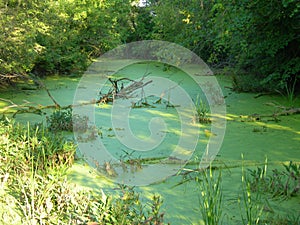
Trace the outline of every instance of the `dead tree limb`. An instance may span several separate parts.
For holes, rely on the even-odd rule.
[[[49,90],[43,82],[39,79],[34,79],[34,82],[44,89],[45,89],[45,90],[50,98],[53,102],[55,104],[55,108],[60,109],[61,107],[60,105],[54,98],[51,94]]]
[[[300,108],[291,108],[291,109],[280,111],[282,112],[275,113],[271,116],[275,117],[285,115],[300,114]]]
[[[3,114],[9,113],[13,113],[13,118],[18,114],[26,113],[43,114],[43,110],[48,109],[60,109],[60,110],[73,108],[76,107],[80,107],[85,105],[89,105],[103,103],[112,102],[115,97],[122,98],[127,98],[131,97],[131,93],[136,90],[141,89],[145,86],[152,82],[152,80],[146,82],[142,82],[144,78],[144,76],[141,80],[137,81],[132,80],[128,78],[122,78],[114,81],[118,88],[119,82],[125,80],[129,81],[133,83],[125,87],[121,86],[122,88],[119,89],[118,92],[114,93],[114,90],[109,91],[108,93],[104,95],[98,100],[92,99],[86,102],[78,104],[72,104],[64,106],[60,105],[51,94],[48,88],[39,80],[35,80],[47,93],[50,98],[54,104],[52,105],[46,105],[46,106],[27,101],[22,104],[18,104],[8,99],[0,98],[0,101],[6,102],[11,104],[3,108]]]
[[[249,122],[254,121],[258,121],[262,119],[263,118],[272,118],[272,120],[278,121],[278,117],[283,116],[291,115],[296,114],[300,114],[300,108],[291,108],[289,109],[283,109],[282,111],[271,114],[259,114],[255,113],[247,116],[246,117],[240,116],[242,119],[242,117],[247,119],[242,121],[243,122],[247,121]]]
[[[150,80],[144,83],[143,81],[145,77],[143,77],[138,81],[137,81],[127,78],[114,79],[109,78],[109,81],[112,83],[113,89],[108,92],[108,93],[101,96],[101,97],[95,102],[99,104],[101,103],[114,102],[112,101],[116,98],[130,98],[133,91],[134,92],[136,90],[141,89],[145,86],[152,82],[152,80]],[[121,81],[125,81],[124,80],[132,82],[132,83],[125,87],[124,87],[123,83],[120,84]]]

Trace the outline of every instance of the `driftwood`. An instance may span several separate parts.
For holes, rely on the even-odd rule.
[[[259,114],[255,113],[247,116],[248,119],[255,120],[259,120],[262,118],[271,118],[276,121],[278,120],[278,117],[283,116],[291,115],[296,114],[300,114],[300,108],[288,108],[280,105],[276,105],[272,103],[266,103],[266,105],[273,106],[277,108],[276,112],[275,112],[272,114]]]
[[[55,99],[51,94],[49,90],[42,81],[34,79],[34,83],[46,91],[51,100],[53,101],[54,105],[49,105],[45,106],[38,104],[33,103],[26,100],[23,104],[17,104],[10,100],[6,99],[0,98],[0,100],[5,102],[10,103],[10,105],[3,108],[3,114],[8,113],[10,113],[11,108],[17,110],[14,112],[13,113],[12,117],[14,117],[18,114],[27,113],[31,113],[41,115],[43,114],[43,110],[46,109],[52,108],[55,109],[66,109],[72,107],[69,105],[70,106],[61,107]]]
[[[12,117],[15,117],[17,114],[30,113],[41,115],[43,114],[43,110],[45,109],[54,108],[52,109],[57,109],[57,105],[46,105],[48,106],[37,105],[31,102],[27,101],[26,101],[22,104],[17,104],[10,100],[6,99],[0,98],[1,101],[6,102],[11,104],[3,108],[3,114],[12,113],[13,113]],[[69,108],[68,106],[66,107],[60,107],[63,108]],[[16,110],[12,112],[11,110]]]
[[[145,86],[152,82],[152,80],[145,82],[146,83],[143,82],[144,78],[143,76],[139,81],[135,81],[131,79],[127,78],[113,79],[111,78],[107,79],[111,82],[113,89],[111,90],[107,93],[101,96],[96,102],[97,104],[111,102],[116,98],[130,98],[133,91],[134,92],[136,90],[141,89]],[[120,83],[123,81],[129,81],[132,83],[131,84],[125,87],[123,83]]]
[[[259,121],[264,118],[267,118],[268,120],[277,121],[275,122],[279,121],[279,117],[282,116],[284,116],[296,114],[300,114],[300,108],[288,108],[284,106],[270,102],[268,102],[264,104],[275,108],[274,113],[270,114],[260,114],[256,113],[248,115],[240,115],[241,121],[242,122],[250,122]]]

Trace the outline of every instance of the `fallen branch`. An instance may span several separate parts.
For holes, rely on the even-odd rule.
[[[49,90],[43,82],[39,79],[33,79],[36,84],[40,87],[44,89],[46,90],[44,91],[46,91],[48,95],[51,99],[55,105],[55,108],[60,109],[61,107],[59,103],[58,105],[58,103],[51,94]]]
[[[22,79],[23,80],[28,79],[28,77],[26,75],[22,74],[1,74],[0,72],[0,85],[11,85],[13,86],[17,81],[18,80]]]
[[[288,110],[284,110],[280,112],[276,113],[273,114],[273,117],[275,117],[283,115],[289,115],[296,114],[300,114],[300,108],[292,108]]]
[[[50,98],[54,104],[52,105],[48,105],[44,106],[44,105],[37,104],[27,101],[22,104],[18,104],[8,99],[0,98],[0,100],[9,103],[10,105],[3,108],[3,114],[9,113],[13,113],[14,118],[17,114],[28,113],[32,113],[36,114],[41,115],[43,114],[43,110],[48,109],[58,109],[62,110],[76,107],[80,107],[86,105],[96,104],[102,103],[106,103],[113,100],[115,97],[122,98],[129,98],[131,93],[136,90],[142,88],[148,84],[152,82],[152,80],[148,81],[144,83],[142,82],[144,77],[139,81],[135,81],[127,78],[123,78],[112,81],[117,85],[113,88],[118,88],[113,90],[102,96],[99,100],[91,99],[90,101],[78,104],[72,104],[64,106],[60,105],[51,94],[47,87],[39,79],[34,81],[39,84],[47,93]],[[122,85],[120,90],[117,83],[124,80],[134,82],[126,87]]]
[[[143,83],[144,77],[143,77],[138,81],[132,80],[128,78],[123,78],[112,80],[114,79],[109,78],[109,80],[112,84],[113,89],[108,92],[108,93],[101,96],[96,102],[97,104],[111,102],[116,98],[130,98],[133,91],[134,92],[136,90],[141,89],[145,86],[152,82],[152,80],[150,80],[144,83],[144,81]],[[126,80],[131,82],[133,83],[127,86],[125,88],[122,82],[120,85],[121,80],[122,81],[123,81]]]
[[[290,109],[285,109],[279,112],[278,112],[271,114],[259,114],[255,113],[247,116],[240,116],[240,118],[243,118],[242,122],[247,122],[258,121],[262,119],[260,118],[273,118],[273,120],[278,121],[278,117],[283,116],[291,115],[296,114],[300,114],[300,108],[292,108]]]
[[[2,101],[10,103],[10,105],[3,108],[3,113],[1,114],[13,113],[12,117],[14,118],[17,114],[30,113],[41,115],[43,114],[43,110],[48,109],[61,109],[59,110],[69,109],[75,107],[79,107],[81,106],[95,104],[96,102],[95,100],[91,100],[91,101],[79,104],[72,104],[64,106],[61,106],[57,104],[43,106],[43,105],[27,102],[23,104],[17,104],[10,100],[6,99],[0,98],[0,101]],[[11,111],[14,110],[16,111]]]

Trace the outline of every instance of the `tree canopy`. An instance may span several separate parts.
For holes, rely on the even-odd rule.
[[[0,2],[0,23],[3,32],[0,33],[0,69],[1,79],[10,76],[24,76],[32,74],[39,76],[54,74],[68,75],[82,73],[87,67],[92,59],[121,44],[142,40],[150,39],[163,40],[177,43],[193,51],[213,67],[234,69],[234,73],[243,79],[247,83],[256,81],[255,85],[244,85],[240,78],[235,79],[243,90],[250,91],[267,89],[285,91],[290,91],[299,84],[300,58],[300,2],[296,0],[243,0],[239,1],[231,0],[147,0],[144,6],[140,8],[138,0],[43,0],[5,0]]]

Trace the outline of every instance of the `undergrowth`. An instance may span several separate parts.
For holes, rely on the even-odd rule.
[[[234,202],[240,210],[239,215],[235,215],[234,219],[242,224],[267,224],[296,225],[300,224],[300,217],[297,209],[291,209],[289,214],[284,215],[279,211],[273,209],[273,204],[278,204],[278,201],[282,201],[299,195],[300,185],[300,166],[295,163],[291,162],[287,165],[283,165],[283,169],[275,169],[267,176],[267,158],[263,167],[259,167],[255,170],[246,169],[242,164],[241,184],[240,189]],[[218,168],[210,167],[206,169],[191,169],[183,170],[181,174],[182,180],[176,185],[181,185],[187,182],[196,182],[199,189],[198,195],[199,199],[200,224],[212,225],[225,224],[232,224],[232,219],[225,212],[226,204],[222,187],[222,181],[221,170],[216,171]]]
[[[277,169],[273,169],[271,173],[267,176],[267,171],[265,167],[257,167],[257,169],[249,170],[250,175],[249,180],[251,186],[251,190],[255,192],[261,192],[268,193],[272,195],[272,197],[278,197],[289,198],[300,194],[300,166],[290,161],[288,165],[283,165],[284,169],[282,170]]]
[[[0,122],[0,224],[26,224],[30,225],[41,224],[119,224],[163,224],[163,213],[160,212],[162,201],[159,196],[154,195],[151,201],[146,204],[142,203],[138,194],[131,188],[121,185],[118,197],[107,196],[103,191],[94,191],[77,186],[69,182],[66,175],[67,169],[73,164],[76,147],[73,142],[67,141],[57,132],[53,133],[42,127],[35,126],[35,127],[21,125],[8,119],[5,119]]]

